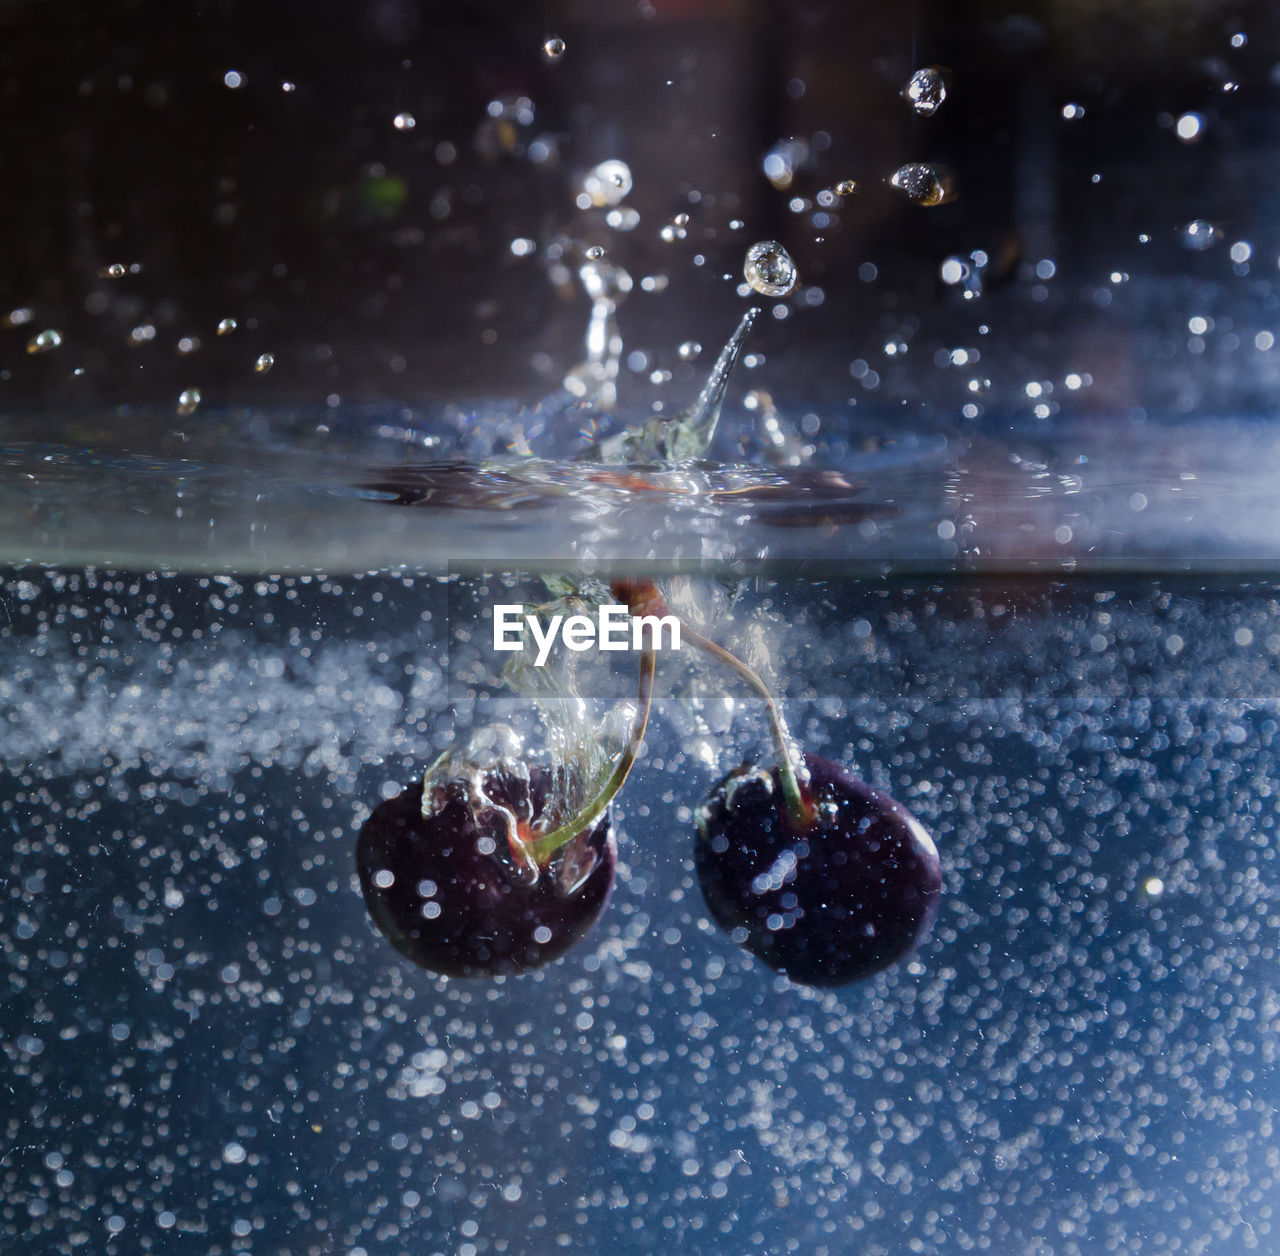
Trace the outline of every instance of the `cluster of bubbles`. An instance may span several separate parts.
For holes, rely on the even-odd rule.
[[[434,1251],[451,1234],[477,1250],[636,1250],[639,1226],[716,1251],[1047,1251],[1063,1256],[1272,1250],[1277,1172],[1269,1081],[1275,1070],[1277,651],[1273,586],[1077,577],[1011,589],[970,576],[923,582],[764,581],[737,596],[735,629],[770,600],[786,605],[786,628],[760,642],[813,735],[855,756],[947,837],[947,889],[934,937],[915,959],[853,991],[805,991],[766,971],[712,927],[686,859],[691,803],[708,776],[674,723],[655,727],[645,765],[654,786],[622,808],[623,860],[613,901],[588,942],[558,965],[495,985],[433,979],[405,967],[372,933],[352,875],[351,844],[367,803],[444,749],[466,681],[443,675],[431,650],[456,600],[480,596],[478,579],[221,578],[26,571],[0,588],[12,620],[0,675],[0,763],[7,771],[0,941],[8,958],[0,1244],[111,1253],[170,1251],[179,1235],[207,1251]],[[750,736],[727,714],[711,739],[726,763],[750,751]],[[951,503],[961,530],[981,503],[960,480]],[[1028,501],[1045,485],[1039,464],[1023,470]]]

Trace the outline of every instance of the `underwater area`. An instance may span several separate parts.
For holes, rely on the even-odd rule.
[[[1280,1014],[1280,439],[1273,400],[1280,377],[1280,29],[1263,3],[1177,0],[1118,11],[1084,0],[870,6],[821,0],[573,3],[160,4],[117,2],[0,10],[0,157],[13,190],[0,207],[0,1248],[16,1252],[460,1256],[539,1251],[1074,1256],[1234,1256],[1278,1248]],[[599,635],[572,643],[575,613]]]

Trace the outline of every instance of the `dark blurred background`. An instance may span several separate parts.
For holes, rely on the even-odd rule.
[[[583,249],[599,244],[635,281],[618,317],[631,365],[619,378],[620,408],[684,401],[746,303],[737,290],[747,245],[773,237],[793,253],[803,283],[752,335],[763,362],[747,382],[799,400],[967,417],[1079,406],[1117,414],[1268,408],[1276,380],[1268,337],[1277,321],[1279,51],[1273,3],[1169,0],[1113,5],[1097,0],[920,0],[892,5],[842,0],[569,0],[541,5],[417,0],[40,3],[0,6],[0,413],[155,406],[173,414],[181,390],[198,388],[204,408],[540,397],[556,387],[582,354],[589,303],[574,273]],[[611,157],[629,164],[634,186],[620,206],[640,216],[628,230],[574,204],[585,171]],[[919,160],[950,174],[956,196],[938,207],[915,206],[888,183],[898,166]],[[933,117],[916,116],[901,93],[915,68],[946,67],[950,93]],[[962,283],[943,282],[948,256],[974,269]],[[689,339],[705,345],[698,362],[681,362],[676,346]],[[660,229],[688,213],[684,239],[662,241]],[[32,336],[57,330],[59,347],[29,353]],[[781,152],[782,178],[765,177],[769,152]],[[542,55],[549,35],[565,40],[559,60]],[[830,197],[840,180],[856,180],[856,193]]]

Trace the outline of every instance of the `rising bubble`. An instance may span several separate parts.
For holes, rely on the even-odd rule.
[[[201,392],[197,389],[191,388],[182,390],[178,399],[178,413],[184,416],[192,414],[197,408],[201,401]]]
[[[761,241],[751,246],[746,255],[744,266],[744,277],[752,289],[763,295],[777,298],[784,297],[794,290],[798,281],[797,269],[787,250],[777,241]]]
[[[400,131],[405,131],[412,130],[416,125],[416,120],[413,114],[404,111],[395,115],[393,122],[393,126]]]
[[[97,273],[99,278],[112,278],[112,279],[124,277],[128,273],[128,269],[123,263],[113,263],[99,269]]]
[[[923,116],[929,116],[935,113],[945,100],[947,95],[946,76],[939,67],[930,66],[915,71],[903,92],[916,114]]]
[[[549,36],[542,45],[542,53],[544,60],[551,64],[561,59],[566,51],[566,44],[564,40],[556,36]]]
[[[237,329],[238,325],[237,320],[233,318],[228,317],[220,320],[216,330],[218,336],[225,336],[231,334]]]
[[[697,358],[702,351],[702,347],[700,343],[693,341],[686,341],[681,344],[678,349],[678,354],[681,360],[686,361],[691,361]]]
[[[268,352],[260,355],[256,360],[254,366],[255,373],[264,374],[270,371],[275,363],[274,355]]]

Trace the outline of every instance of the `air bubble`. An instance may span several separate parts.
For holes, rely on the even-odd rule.
[[[797,286],[798,274],[795,264],[785,248],[777,241],[761,241],[751,246],[746,255],[744,266],[744,277],[752,289],[762,295],[778,298],[788,295]]]
[[[678,355],[682,361],[691,361],[697,358],[702,351],[702,347],[700,343],[693,341],[686,341],[681,344],[678,349]]]
[[[395,114],[393,121],[393,125],[396,130],[402,131],[406,131],[414,129],[416,125],[416,120],[413,114],[406,111]]]
[[[229,317],[221,319],[217,325],[216,332],[218,336],[225,336],[234,332],[238,326],[237,320]]]
[[[850,179],[839,181],[834,187],[834,192],[841,197],[848,197],[853,195],[857,192],[858,186],[857,181]]]
[[[183,390],[180,394],[178,400],[178,415],[186,416],[192,414],[199,407],[201,400],[201,392],[197,389],[192,388]]]
[[[128,272],[128,268],[122,263],[113,263],[99,269],[97,273],[98,278],[109,278],[114,279],[124,277]]]
[[[62,335],[57,329],[46,329],[33,337],[26,343],[26,350],[28,354],[35,355],[46,353],[62,345]]]
[[[915,71],[903,92],[916,114],[923,116],[932,116],[945,101],[947,95],[946,76],[940,68],[931,66]]]
[[[909,163],[900,167],[891,178],[891,185],[901,191],[916,204],[928,207],[936,206],[951,198],[950,182],[932,166],[924,163]]]
[[[544,60],[549,63],[553,63],[561,59],[566,51],[566,43],[562,38],[555,36],[549,36],[542,45],[542,55]]]
[[[256,360],[254,366],[255,372],[259,374],[265,374],[271,370],[275,363],[275,359],[273,354],[268,352],[260,355]]]
[[[598,261],[604,258],[605,252],[604,247],[596,245],[590,247],[585,250],[585,254],[586,258],[592,261]]]

